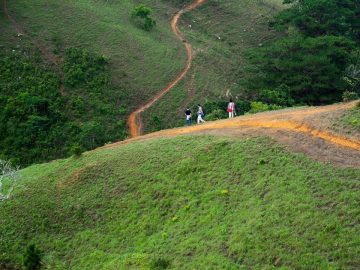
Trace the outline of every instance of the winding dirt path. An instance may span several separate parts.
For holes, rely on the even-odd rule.
[[[30,41],[41,53],[44,59],[48,61],[54,65],[56,69],[60,76],[60,94],[65,95],[64,79],[64,75],[60,67],[60,58],[53,53],[50,48],[47,47],[42,44],[37,40],[28,35],[15,19],[10,13],[8,7],[7,0],[3,0],[3,10],[5,15],[11,23],[14,29],[18,35],[21,35],[27,37]]]
[[[177,27],[180,18],[185,12],[189,12],[205,2],[207,0],[195,0],[194,2],[183,9],[177,12],[172,19],[171,24],[172,30],[179,40],[183,41],[186,51],[187,55],[187,59],[185,67],[183,69],[174,80],[173,80],[164,88],[153,97],[153,98],[130,114],[128,121],[129,132],[131,137],[134,138],[142,135],[142,129],[141,113],[150,107],[164,95],[168,92],[186,75],[190,68],[193,56],[192,45],[186,41],[182,32]]]

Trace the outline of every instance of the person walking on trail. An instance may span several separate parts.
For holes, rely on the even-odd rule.
[[[205,123],[205,120],[203,118],[205,114],[204,113],[202,106],[199,104],[198,105],[198,110],[197,114],[198,114],[197,120],[197,124],[204,123]]]
[[[190,109],[190,108],[187,107],[187,108],[185,112],[186,119],[186,123],[189,127],[191,125],[192,121],[192,113]]]
[[[229,118],[233,118],[234,116],[235,114],[236,116],[236,109],[235,104],[231,98],[228,104],[228,108],[227,109],[229,114]]]

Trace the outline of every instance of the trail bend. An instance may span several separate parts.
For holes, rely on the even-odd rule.
[[[143,127],[141,119],[141,113],[150,107],[156,102],[163,96],[176,86],[178,82],[182,80],[189,70],[190,69],[193,57],[193,52],[191,44],[186,41],[184,35],[178,28],[178,24],[179,20],[184,13],[193,10],[203,3],[207,0],[195,0],[194,2],[184,8],[184,9],[177,11],[171,21],[171,26],[172,30],[178,39],[182,41],[186,50],[187,58],[186,63],[184,67],[180,73],[169,83],[145,104],[140,107],[130,114],[128,118],[128,124],[130,136],[134,138],[142,135],[142,129]]]

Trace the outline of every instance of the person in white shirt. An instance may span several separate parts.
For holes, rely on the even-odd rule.
[[[228,108],[229,118],[233,118],[234,116],[235,114],[236,116],[236,111],[235,104],[231,98],[228,104]]]
[[[206,121],[202,118],[204,117],[204,113],[201,105],[199,103],[198,106],[198,113],[197,111],[198,116],[197,120],[197,124],[203,123]]]

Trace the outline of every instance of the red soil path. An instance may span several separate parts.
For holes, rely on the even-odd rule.
[[[178,74],[176,78],[173,80],[164,88],[153,97],[153,98],[130,114],[128,120],[129,132],[131,137],[134,138],[138,136],[142,135],[142,128],[141,113],[150,107],[164,95],[168,92],[186,75],[190,68],[193,56],[192,46],[186,41],[182,32],[177,27],[179,20],[183,13],[190,11],[194,9],[205,2],[207,0],[196,0],[191,4],[183,9],[177,12],[174,16],[171,22],[171,26],[174,33],[178,38],[179,40],[183,41],[187,54],[187,59],[186,64],[182,71]]]

